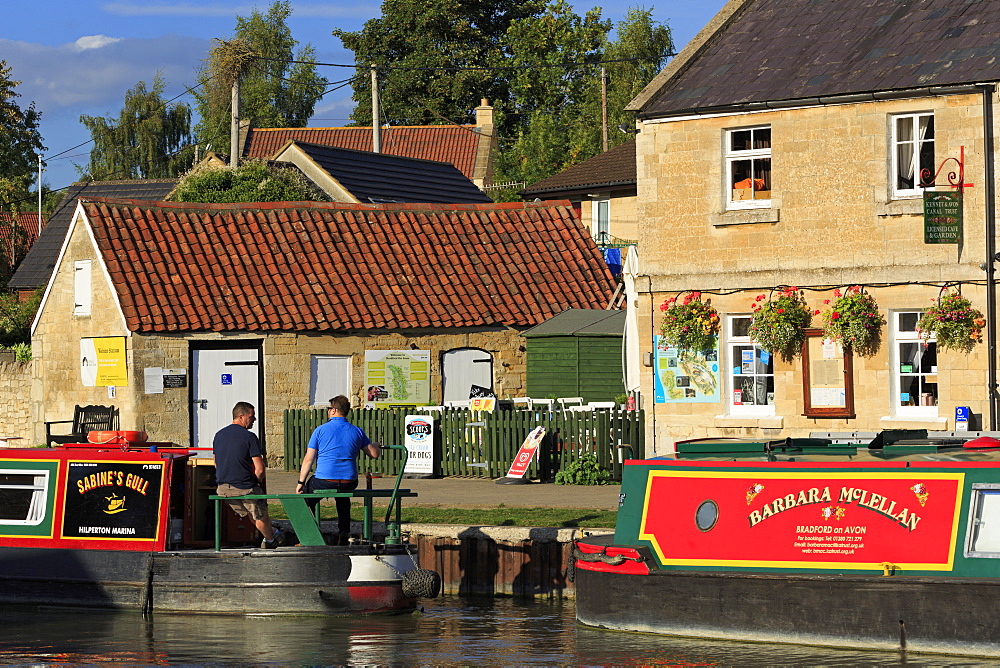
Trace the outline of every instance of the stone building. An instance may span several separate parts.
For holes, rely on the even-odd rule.
[[[212,434],[231,420],[232,404],[241,399],[257,405],[259,431],[273,466],[281,457],[284,409],[321,405],[337,393],[351,395],[358,405],[384,398],[370,395],[374,371],[390,351],[410,367],[402,376],[386,374],[384,385],[411,380],[410,395],[388,399],[398,404],[438,404],[450,397],[468,398],[471,384],[489,387],[500,397],[524,394],[525,354],[520,333],[569,308],[604,308],[615,286],[601,255],[567,202],[483,205],[284,203],[229,205],[141,202],[83,197],[75,213],[33,329],[34,385],[32,396],[37,430],[44,421],[66,419],[77,404],[114,404],[120,408],[122,428],[145,430],[153,440],[210,448]]]
[[[638,285],[646,369],[642,390],[649,438],[659,452],[669,451],[678,439],[709,436],[804,436],[811,432],[876,431],[889,428],[954,430],[956,407],[971,407],[973,428],[996,429],[994,294],[996,58],[1000,57],[1000,4],[942,0],[899,3],[892,0],[732,0],[629,106],[637,115],[638,235],[642,251]],[[828,310],[837,292],[856,285],[875,298],[885,323],[875,353],[866,355],[824,340],[819,329],[789,361],[762,349],[746,331],[753,305],[791,286],[801,289],[811,312]],[[677,370],[677,354],[656,346],[664,301],[693,292],[710,299],[722,318],[718,347],[702,360],[701,390],[693,387],[693,375]],[[968,353],[945,350],[916,330],[917,319],[940,295],[958,290],[986,315],[985,341]],[[925,232],[923,192],[963,193],[964,234],[956,243],[934,243],[933,229]],[[812,317],[813,327],[822,327],[821,313]]]

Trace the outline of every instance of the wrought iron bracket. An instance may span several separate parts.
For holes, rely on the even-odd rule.
[[[946,174],[947,183],[939,184],[946,187],[952,187],[957,189],[959,193],[964,194],[964,189],[974,187],[974,184],[965,182],[964,177],[964,146],[960,146],[960,154],[959,158],[949,157],[943,160],[932,176],[930,169],[922,169],[920,172],[920,180],[919,187],[924,188],[930,188],[938,185],[937,180],[946,167],[950,162],[954,162],[956,166]]]

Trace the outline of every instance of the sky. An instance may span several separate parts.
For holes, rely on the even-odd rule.
[[[79,121],[80,115],[117,115],[123,105],[125,92],[141,80],[150,84],[158,71],[166,81],[165,99],[173,98],[195,83],[195,74],[215,39],[233,35],[236,15],[247,16],[255,7],[264,12],[271,0],[256,2],[216,0],[0,0],[0,58],[12,68],[11,77],[23,83],[16,88],[22,108],[33,102],[42,113],[41,126],[47,166],[42,178],[49,187],[63,188],[79,178],[75,165],[86,165],[90,134]],[[329,2],[292,0],[293,12],[287,23],[299,45],[309,43],[315,48],[318,62],[353,64],[353,55],[330,32],[335,28],[357,32],[367,20],[380,15],[381,2],[366,0]],[[662,4],[632,0],[609,0],[601,5],[603,18],[619,22],[631,6],[652,9],[654,19],[670,26],[678,52],[715,14],[726,0],[671,0]],[[326,95],[317,105],[310,126],[319,127],[346,125],[353,105],[349,87]],[[346,78],[341,68],[320,68],[320,73],[332,82]],[[570,2],[580,15],[596,5],[585,2]]]

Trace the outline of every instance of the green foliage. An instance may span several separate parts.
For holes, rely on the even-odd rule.
[[[27,346],[27,359],[30,359],[30,328],[41,301],[42,293],[39,289],[28,300],[20,301],[16,295],[7,293],[0,294],[0,346],[4,347],[13,348],[17,351],[24,351],[17,346]],[[22,352],[17,352],[18,359],[22,361]]]
[[[505,136],[513,139],[511,144],[503,146],[497,167],[496,181],[534,183],[602,152],[601,123],[601,61],[620,60],[629,62],[604,63],[608,81],[608,106],[609,148],[631,138],[616,129],[621,122],[632,124],[633,116],[623,108],[661,69],[673,47],[669,28],[653,21],[651,11],[632,9],[615,29],[616,39],[610,38],[612,22],[601,20],[599,8],[578,17],[563,0],[555,0],[548,5],[544,15],[534,20],[522,20],[513,25],[506,38],[511,54],[510,63],[516,65],[546,64],[554,67],[515,70],[511,77],[511,99],[505,104],[498,103],[498,116]],[[593,63],[570,68],[558,66],[564,63]]]
[[[881,327],[886,323],[884,316],[880,313],[874,297],[861,291],[860,286],[850,286],[843,295],[838,289],[833,292],[837,300],[823,313],[824,333],[827,338],[840,341],[854,352],[864,356],[874,355],[877,350]],[[823,302],[829,304],[829,299]],[[818,315],[818,310],[813,314]]]
[[[13,350],[15,355],[15,360],[19,362],[27,362],[31,360],[31,345],[28,343],[17,343],[7,348],[3,349]]]
[[[809,325],[812,314],[808,309],[802,294],[796,287],[788,287],[779,293],[778,297],[765,301],[764,295],[759,295],[752,305],[753,313],[749,330],[750,337],[764,350],[781,355],[783,359],[790,360],[798,354],[805,339],[805,330]]]
[[[202,169],[193,171],[182,178],[172,197],[172,201],[214,203],[323,201],[330,199],[314,186],[294,167],[273,166],[257,159],[241,163],[237,168]]]
[[[595,454],[588,452],[580,452],[576,460],[555,475],[555,483],[566,485],[599,485],[610,484],[609,473],[600,466]]]
[[[970,301],[957,292],[948,292],[938,299],[933,306],[925,311],[919,321],[917,327],[924,339],[935,338],[937,344],[940,348],[969,353],[977,343],[982,342],[982,331],[986,323],[984,315],[972,306]]]
[[[11,79],[11,69],[4,60],[0,60],[0,213],[16,212],[27,198],[28,188],[37,169],[37,154],[45,150],[38,130],[41,113],[35,110],[33,102],[25,110],[16,102],[20,95],[14,90],[22,82]]]
[[[317,73],[315,65],[288,62],[292,60],[315,62],[315,50],[307,44],[294,53],[297,43],[285,22],[292,12],[289,0],[280,0],[273,3],[264,15],[254,8],[249,17],[237,16],[234,40],[240,40],[261,58],[255,59],[240,81],[240,117],[256,127],[304,127],[329,82]],[[225,73],[224,51],[213,49],[212,57],[207,60],[197,76],[200,87],[194,92],[200,120],[196,127],[199,144],[221,153],[229,153],[231,116],[231,81]]]
[[[77,169],[93,180],[160,178],[174,177],[191,167],[193,156],[190,128],[191,111],[187,105],[179,102],[169,106],[163,98],[165,82],[157,73],[149,90],[142,80],[125,94],[124,105],[117,118],[82,115],[79,120],[90,130],[93,143],[87,167]]]
[[[630,394],[625,393],[616,395],[614,399],[615,403],[620,405],[625,404],[628,400]]]
[[[702,301],[700,292],[686,294],[681,303],[677,303],[677,298],[669,298],[659,307],[663,313],[661,321],[661,335],[666,344],[694,351],[713,350],[719,329],[720,319],[716,309],[707,301]]]
[[[351,118],[357,125],[371,125],[372,117],[370,68],[372,64],[382,68],[379,72],[380,106],[384,122],[394,125],[442,124],[449,121],[463,123],[469,120],[470,112],[484,97],[493,102],[509,98],[507,72],[492,70],[454,70],[388,69],[384,68],[458,68],[508,64],[505,35],[512,22],[537,16],[545,5],[542,0],[498,0],[488,3],[472,0],[383,0],[381,16],[367,21],[360,32],[350,32],[338,29],[332,31],[355,56],[355,62],[360,66],[351,80],[355,105]]]

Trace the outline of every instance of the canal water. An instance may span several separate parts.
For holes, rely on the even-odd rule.
[[[137,613],[6,607],[0,610],[0,664],[32,666],[54,664],[69,666],[111,663],[122,665],[204,664],[438,666],[550,665],[799,666],[967,666],[1000,665],[970,658],[826,649],[766,644],[732,643],[611,632],[577,626],[572,602],[525,602],[506,599],[468,599],[448,597],[427,603],[424,612],[403,616],[348,619],[157,615],[146,621]]]

